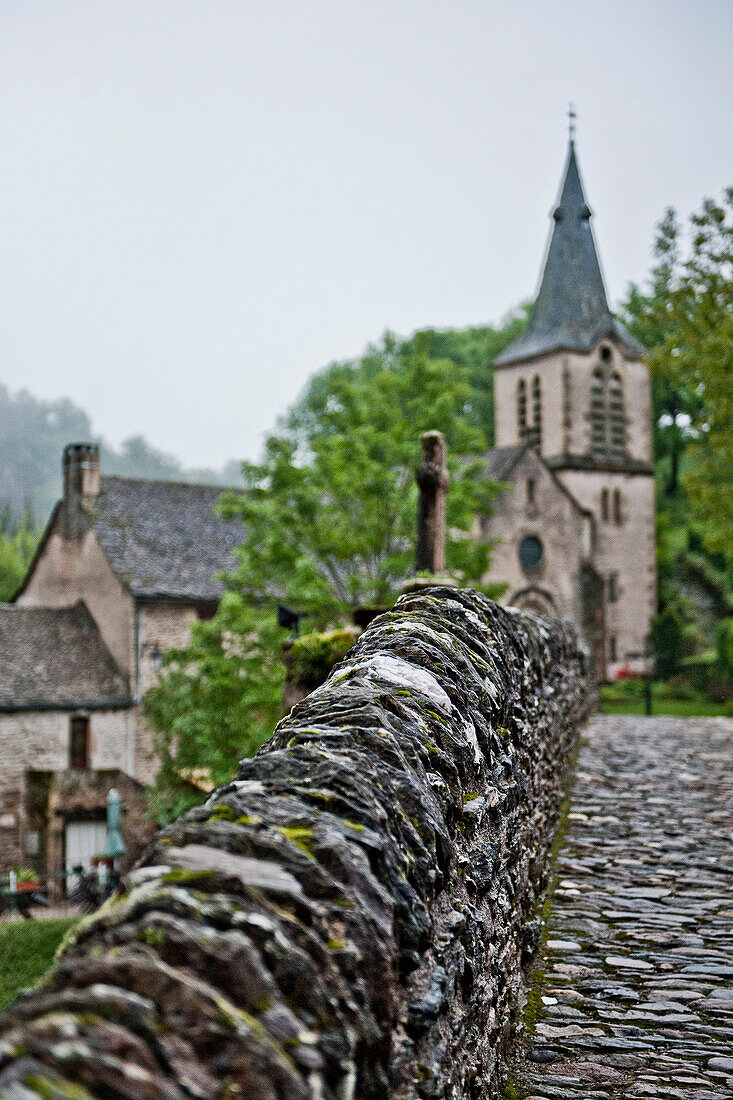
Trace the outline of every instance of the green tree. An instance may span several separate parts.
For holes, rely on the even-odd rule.
[[[15,522],[10,504],[6,504],[0,513],[0,603],[10,600],[22,583],[37,546],[41,532],[36,528],[31,509],[27,506],[20,522]]]
[[[470,407],[465,411],[469,422],[485,435],[487,446],[494,446],[494,414],[493,361],[525,328],[529,318],[530,304],[523,304],[509,312],[497,326],[474,326],[464,329],[430,329],[420,330],[402,344],[403,353],[420,352],[433,359],[448,359],[466,369],[471,391]]]
[[[678,492],[681,451],[686,447],[690,461],[682,478],[708,550],[728,553],[729,535],[733,521],[733,491],[730,474],[733,463],[733,341],[733,188],[728,188],[720,203],[706,197],[699,211],[690,217],[689,253],[682,257],[680,229],[674,212],[668,210],[658,229],[656,252],[658,263],[653,271],[650,290],[645,296],[632,286],[627,305],[627,316],[633,316],[635,331],[651,348],[649,360],[659,400],[657,426],[668,433],[669,442],[662,444],[672,455],[668,493]]]
[[[675,211],[669,207],[657,227],[653,250],[656,261],[650,274],[649,284],[645,292],[637,284],[631,284],[621,310],[623,319],[632,332],[650,352],[663,348],[669,338],[673,338],[677,328],[671,301],[680,266],[680,225]],[[685,450],[691,436],[690,423],[700,407],[700,396],[679,378],[672,380],[665,371],[653,370],[651,378],[655,455],[657,474],[661,477],[664,496],[675,499],[680,491],[680,469]]]
[[[275,626],[274,601],[289,602],[317,628],[344,622],[356,605],[390,604],[413,569],[417,504],[416,473],[422,432],[436,427],[447,436],[453,481],[448,496],[447,568],[467,583],[480,584],[488,566],[490,547],[469,537],[477,514],[488,511],[496,486],[486,480],[480,460],[470,459],[485,447],[485,435],[469,421],[472,393],[467,368],[446,359],[434,360],[388,336],[357,361],[334,364],[314,377],[275,435],[268,438],[261,463],[243,465],[245,492],[225,494],[220,507],[226,516],[241,519],[244,534],[237,565],[227,580],[227,592],[213,621],[194,625],[190,645],[167,656],[165,674],[146,698],[151,721],[159,732],[155,748],[161,767],[153,796],[153,809],[161,821],[197,799],[184,780],[205,764],[215,782],[230,774],[238,758],[253,751],[273,726],[282,691],[281,631]]]
[[[308,613],[317,627],[340,621],[356,605],[392,602],[413,565],[417,503],[415,468],[419,460],[420,434],[435,427],[447,438],[452,484],[448,497],[447,568],[467,583],[479,584],[488,567],[490,548],[468,537],[477,514],[489,511],[495,486],[486,480],[480,460],[466,458],[484,450],[485,436],[470,420],[472,392],[467,369],[447,359],[433,360],[388,336],[356,362],[333,365],[315,377],[284,422],[283,430],[267,439],[263,461],[243,466],[244,492],[223,497],[224,514],[241,519],[246,533],[230,583],[254,601],[268,592]]]
[[[160,770],[150,794],[150,807],[158,823],[171,820],[203,798],[199,785],[218,784],[231,777],[240,758],[252,755],[270,733],[280,713],[284,672],[280,648],[283,636],[272,615],[247,605],[240,595],[230,590],[223,596],[215,619],[194,622],[187,646],[165,653],[163,676],[144,698],[149,719],[157,731],[153,748]]]

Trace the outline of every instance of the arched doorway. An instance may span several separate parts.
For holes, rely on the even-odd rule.
[[[536,586],[530,586],[514,593],[508,601],[509,606],[515,607],[523,611],[542,616],[557,616],[557,609],[552,595],[547,591]]]

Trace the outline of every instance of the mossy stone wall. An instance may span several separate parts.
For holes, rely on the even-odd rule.
[[[254,759],[242,761],[236,778],[160,834],[114,900],[77,930],[40,990],[18,1001],[0,1020],[0,1097],[63,1096],[179,1100],[189,1097],[258,1100],[337,1100],[429,1097],[488,1098],[499,1094],[502,1053],[522,991],[522,969],[539,937],[536,913],[574,737],[593,699],[585,656],[568,626],[504,611],[476,592],[436,589],[401,597],[392,611],[371,625],[322,686],[295,707]]]

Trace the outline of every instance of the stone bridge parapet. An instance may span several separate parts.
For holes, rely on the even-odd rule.
[[[569,626],[501,609],[476,592],[436,588],[400,598],[393,610],[373,622],[325,683],[291,711],[255,758],[242,761],[237,777],[161,833],[111,902],[79,926],[40,989],[21,997],[0,1020],[0,1097],[12,1100],[67,1096],[140,1100],[337,1100],[427,1097],[487,1098],[498,1094],[502,1054],[522,988],[522,966],[539,940],[537,912],[572,745],[593,698],[586,657]]]

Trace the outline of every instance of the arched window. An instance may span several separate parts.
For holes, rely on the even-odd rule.
[[[608,489],[604,488],[601,492],[601,517],[604,522],[608,522],[610,517],[609,510],[609,494]]]
[[[626,452],[626,430],[622,376],[616,371],[609,372],[610,362],[610,350],[604,347],[602,357],[609,365],[605,370],[598,366],[593,372],[591,379],[590,412],[591,454],[596,460],[622,462]]]
[[[539,375],[535,375],[532,381],[532,426],[529,434],[531,446],[538,450],[541,450],[542,440],[542,409],[541,386]]]
[[[527,398],[526,383],[524,379],[520,379],[518,384],[517,393],[517,411],[518,431],[519,439],[523,440],[527,433]]]
[[[613,519],[615,524],[621,525],[622,521],[622,504],[621,493],[619,489],[615,489],[613,492]]]
[[[612,460],[619,461],[623,460],[625,453],[625,422],[623,389],[620,375],[614,371],[611,375],[609,382],[609,391],[608,414],[610,434],[609,447],[609,456]]]
[[[534,506],[536,502],[536,484],[534,478],[528,478],[526,485],[527,505]]]
[[[602,370],[599,368],[593,371],[591,382],[590,415],[591,439],[591,453],[594,458],[601,459],[606,458],[606,418],[605,395],[605,382]]]

